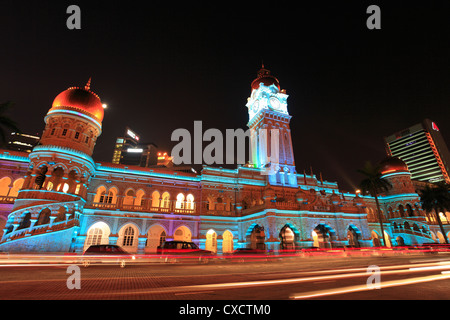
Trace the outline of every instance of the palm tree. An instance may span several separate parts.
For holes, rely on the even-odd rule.
[[[441,219],[440,220],[439,212],[450,211],[450,186],[443,182],[436,184],[432,186],[428,185],[423,189],[419,190],[421,200],[422,208],[428,213],[434,211],[442,233],[444,237],[446,244],[450,244],[444,230]]]
[[[10,130],[14,132],[20,132],[19,128],[17,127],[17,123],[10,119],[6,114],[7,111],[14,105],[12,102],[8,101],[9,102],[1,103],[0,106],[0,145],[3,146],[6,144],[6,130]]]
[[[356,170],[360,173],[365,176],[365,179],[360,182],[360,188],[363,194],[369,193],[375,200],[377,207],[378,220],[379,220],[382,236],[383,241],[383,245],[386,246],[386,241],[384,232],[383,221],[379,204],[378,197],[381,193],[385,192],[391,188],[392,186],[388,180],[382,179],[381,166],[379,165],[375,166],[368,160],[365,165],[362,169]]]

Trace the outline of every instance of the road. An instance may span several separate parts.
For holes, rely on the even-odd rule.
[[[11,265],[4,263],[0,265],[0,298],[4,300],[109,300],[244,300],[248,301],[321,299],[332,300],[403,300],[428,299],[433,300],[450,299],[450,254],[429,255],[419,254],[409,254],[400,256],[340,257],[322,257],[271,259],[267,261],[222,261],[205,264],[197,263],[161,263],[129,264],[122,268],[117,265],[92,265],[88,267],[79,266],[80,283],[79,288],[69,289],[68,285],[76,283],[72,276],[76,274],[67,272],[68,264],[33,264],[19,263]],[[369,277],[376,280],[378,274],[366,272],[369,266],[379,266],[379,283],[370,281],[371,288],[366,285]]]

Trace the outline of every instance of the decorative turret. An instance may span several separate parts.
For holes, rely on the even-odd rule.
[[[411,179],[411,175],[405,162],[400,159],[396,157],[388,157],[380,163],[382,176],[381,177],[386,180],[390,183],[392,187],[386,192],[386,195],[401,194],[411,194],[415,193],[415,189],[412,183]]]
[[[55,99],[45,118],[46,125],[41,140],[29,155],[30,162],[24,183],[15,202],[7,223],[7,228],[11,231],[4,236],[3,242],[13,239],[22,243],[10,250],[39,251],[39,249],[28,245],[33,235],[49,236],[44,240],[53,251],[68,251],[72,242],[71,238],[75,236],[87,197],[87,192],[90,181],[95,172],[95,164],[91,157],[97,139],[101,132],[101,122],[104,116],[103,107],[100,98],[91,89],[91,78],[83,88],[73,87],[62,92]],[[69,241],[59,241],[57,237],[52,235],[53,231],[58,231],[60,236]]]

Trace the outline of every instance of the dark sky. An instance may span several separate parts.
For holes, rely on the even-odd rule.
[[[92,76],[92,88],[110,108],[106,110],[102,134],[95,149],[94,160],[111,161],[115,138],[123,134],[125,126],[130,126],[144,139],[170,151],[174,143],[170,142],[171,133],[178,128],[193,130],[194,120],[202,120],[204,130],[210,128],[227,129],[246,128],[248,117],[246,102],[251,92],[250,85],[263,61],[266,67],[277,77],[289,96],[288,109],[292,116],[291,125],[296,164],[299,174],[312,166],[315,174],[322,172],[324,179],[338,182],[342,189],[353,191],[361,177],[356,172],[368,159],[375,163],[385,157],[383,137],[429,118],[436,122],[446,140],[450,141],[449,107],[450,103],[450,3],[446,1],[343,1],[288,1],[221,1],[200,2],[196,1],[19,1],[2,0],[0,4],[0,102],[12,100],[16,105],[11,114],[24,132],[41,134],[44,126],[43,119],[57,94],[71,86],[83,86]],[[66,9],[72,3],[81,7],[82,30],[66,29]],[[366,9],[371,3],[381,7],[381,30],[368,30]]]

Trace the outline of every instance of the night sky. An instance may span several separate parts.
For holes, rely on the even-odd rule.
[[[0,4],[0,102],[11,100],[16,104],[10,115],[25,133],[41,133],[44,127],[43,119],[54,99],[60,92],[72,86],[83,86],[92,77],[91,87],[109,107],[105,113],[102,132],[93,155],[96,161],[111,161],[115,138],[123,135],[126,125],[142,136],[142,141],[151,142],[168,151],[172,150],[171,133],[179,127],[192,131],[195,119],[203,121],[203,129],[247,129],[248,115],[245,105],[251,91],[250,85],[263,61],[289,95],[288,110],[292,116],[291,125],[297,171],[309,173],[311,165],[315,174],[322,173],[325,180],[338,182],[342,190],[354,191],[361,177],[356,171],[368,160],[376,162],[386,157],[383,138],[428,118],[436,122],[448,144],[450,140],[450,36],[449,1],[423,1],[416,3],[409,1],[309,1],[270,2],[260,1],[174,1],[18,1],[2,0]],[[81,7],[82,30],[68,30],[66,9],[71,3]],[[368,30],[366,9],[371,3],[381,7],[381,30]]]

